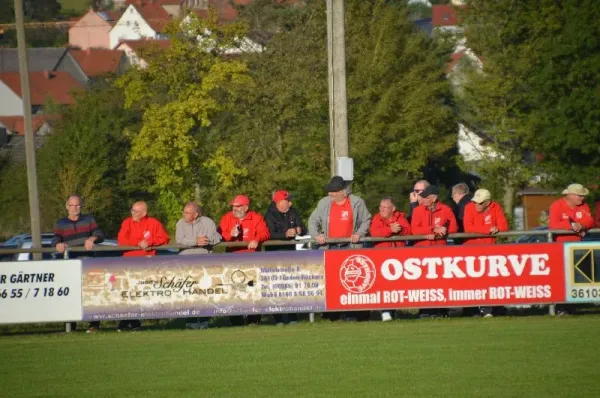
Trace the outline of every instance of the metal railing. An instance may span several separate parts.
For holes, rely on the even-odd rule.
[[[529,230],[527,231],[514,231],[500,232],[494,235],[469,233],[461,233],[449,234],[447,239],[487,238],[493,237],[495,238],[521,236],[545,236],[548,242],[552,242],[555,236],[570,235],[576,235],[572,230]],[[406,235],[408,236],[382,237],[363,237],[357,243],[376,242],[387,242],[416,241],[427,240],[427,235]],[[315,239],[292,240],[271,240],[263,242],[260,247],[263,250],[268,247],[287,246],[294,246],[299,244],[318,245]],[[56,249],[51,247],[47,248],[4,248],[0,245],[0,254],[37,253],[56,253]],[[138,246],[127,246],[95,245],[91,251],[126,251],[141,250]],[[150,247],[149,250],[170,250],[177,249],[181,250],[199,248],[195,246],[188,246],[173,244]],[[213,247],[239,248],[248,246],[248,242],[243,242],[221,242]],[[337,244],[352,243],[349,238],[343,238],[339,239],[327,239],[324,245]],[[68,247],[67,252],[88,252],[83,246]],[[600,228],[588,230],[589,233],[600,233]]]

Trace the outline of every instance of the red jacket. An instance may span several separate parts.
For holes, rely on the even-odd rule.
[[[405,216],[405,214],[399,211],[395,211],[390,219],[383,219],[379,213],[373,217],[371,223],[369,231],[372,237],[385,237],[411,235],[411,228]],[[399,241],[397,242],[379,242],[374,244],[374,247],[395,247],[406,246],[407,241]],[[398,223],[402,228],[400,232],[395,234],[391,231],[390,223]]]
[[[152,217],[145,216],[141,221],[135,222],[131,216],[124,220],[118,233],[118,244],[125,246],[138,246],[139,242],[144,239],[148,242],[149,246],[158,246],[168,244],[170,239],[164,227],[160,221]],[[144,250],[126,251],[123,256],[140,256],[155,255],[156,251],[154,250],[147,251]]]
[[[467,233],[474,233],[489,234],[491,227],[496,227],[500,232],[504,232],[508,231],[508,224],[501,206],[495,202],[491,202],[484,212],[476,212],[476,207],[474,202],[470,202],[465,206],[464,217],[464,231]],[[493,236],[488,238],[483,238],[467,239],[463,244],[494,244],[496,240]]]
[[[600,228],[600,201],[597,201],[595,204],[595,227]]]
[[[458,228],[455,216],[451,208],[437,201],[433,211],[432,211],[424,206],[420,205],[413,210],[411,222],[412,235],[424,235],[433,234],[434,227],[442,226],[446,226],[449,234],[457,232]],[[415,241],[414,246],[444,245],[447,244],[446,239],[437,239],[432,241],[430,240]]]
[[[593,227],[594,223],[589,206],[585,203],[582,204],[573,208],[570,208],[565,199],[561,198],[553,202],[550,207],[549,220],[549,229],[559,229],[570,230],[572,229],[571,222],[575,222],[581,224],[585,229],[589,229]],[[555,242],[581,241],[581,237],[577,235],[564,235],[562,236],[556,236]]]
[[[241,220],[234,216],[233,212],[229,212],[222,217],[220,223],[219,228],[222,236],[225,241],[243,241],[247,242],[255,240],[261,243],[270,239],[270,234],[266,223],[263,217],[259,214],[252,211],[248,211],[244,218]],[[239,223],[243,231],[243,235],[241,234],[234,238],[231,235],[231,230]],[[244,252],[255,251],[254,249],[250,250],[246,248],[240,247],[238,248],[229,248],[228,251],[235,252]]]

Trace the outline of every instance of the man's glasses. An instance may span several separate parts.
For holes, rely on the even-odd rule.
[[[132,212],[130,213],[135,213],[135,214],[143,212],[144,211],[133,209],[129,210]]]
[[[416,193],[421,193],[425,190],[421,189],[414,189],[413,192]]]
[[[244,206],[245,205],[232,205],[233,208],[240,208]]]
[[[77,208],[81,207],[80,203],[79,205],[73,205],[69,204],[68,207],[73,207]]]

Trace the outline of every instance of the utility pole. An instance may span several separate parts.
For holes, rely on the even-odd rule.
[[[330,131],[331,175],[334,176],[340,172],[336,169],[336,159],[339,157],[348,157],[348,132],[347,109],[346,67],[345,44],[345,19],[344,0],[327,0],[327,21],[329,89],[329,109]]]
[[[24,116],[25,138],[25,146],[28,186],[30,217],[32,242],[34,248],[41,248],[41,235],[40,216],[38,196],[37,175],[35,149],[32,125],[29,78],[27,64],[27,53],[25,35],[23,9],[22,0],[14,0],[17,36],[18,44],[18,55],[21,87]],[[32,256],[36,260],[41,260],[41,253],[36,253]]]

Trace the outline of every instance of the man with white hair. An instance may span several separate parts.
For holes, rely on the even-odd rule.
[[[182,218],[176,223],[176,243],[182,245],[192,247],[180,252],[181,255],[198,254],[210,253],[213,246],[217,245],[221,240],[221,236],[217,231],[216,225],[213,220],[201,214],[200,208],[193,202],[189,202],[184,206]]]
[[[562,191],[563,198],[554,201],[550,207],[549,224],[549,229],[557,229],[570,230],[574,231],[577,235],[565,235],[556,237],[555,241],[560,242],[581,241],[587,230],[593,227],[594,223],[590,209],[587,203],[585,203],[585,197],[589,194],[589,190],[582,185],[574,183],[569,185],[566,189]]]

